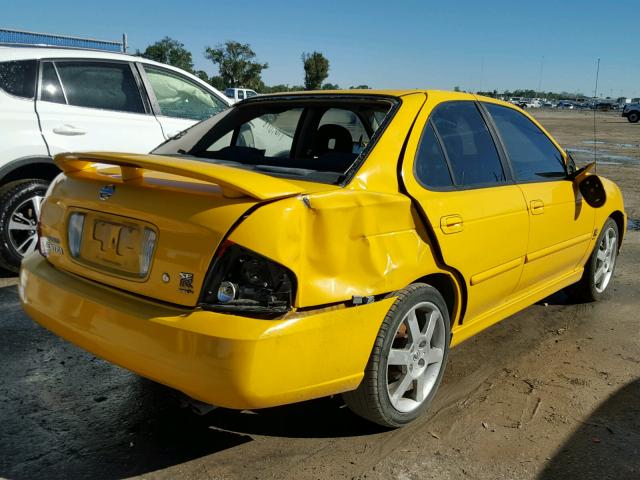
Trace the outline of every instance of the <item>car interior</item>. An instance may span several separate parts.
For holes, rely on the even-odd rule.
[[[353,100],[324,100],[310,101],[280,100],[251,102],[238,106],[218,121],[200,138],[190,138],[190,130],[174,142],[174,152],[167,152],[171,147],[170,142],[162,146],[162,154],[172,153],[186,155],[208,161],[243,167],[276,174],[310,176],[319,181],[335,182],[344,174],[360,155],[366,153],[367,147],[385,121],[393,105],[391,100],[370,98]]]

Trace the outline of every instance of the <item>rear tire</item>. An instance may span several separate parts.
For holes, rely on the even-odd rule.
[[[0,189],[0,267],[15,273],[19,271],[21,261],[24,256],[34,251],[37,246],[37,224],[40,214],[40,206],[48,187],[48,182],[40,179],[25,179],[8,183]]]
[[[640,113],[635,111],[628,114],[627,118],[630,123],[637,123],[640,119]]]
[[[609,285],[614,273],[616,263],[619,244],[619,233],[617,224],[612,218],[608,218],[604,225],[596,242],[594,249],[585,266],[584,272],[580,281],[566,288],[567,293],[574,300],[581,303],[597,301],[601,299]]]
[[[343,397],[349,408],[359,416],[385,427],[397,428],[411,422],[425,411],[433,399],[443,376],[448,355],[450,340],[450,320],[444,299],[436,289],[426,284],[414,284],[400,291],[382,323],[366,368],[364,378],[356,390],[344,393]]]

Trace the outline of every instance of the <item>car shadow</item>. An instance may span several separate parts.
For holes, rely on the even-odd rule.
[[[539,476],[539,480],[582,479],[580,480],[623,479],[640,478],[640,378],[620,388],[595,410],[569,438],[552,458]]]
[[[0,279],[10,278],[18,276],[17,275],[17,274],[4,269],[0,267]]]
[[[90,478],[113,479],[146,474],[201,458],[251,442],[253,435],[311,438],[355,436],[373,434],[384,430],[357,417],[346,408],[339,397],[320,399],[287,406],[253,411],[236,411],[220,408],[200,417],[184,406],[175,391],[98,359],[55,336],[33,322],[21,311],[16,286],[0,287],[0,308],[3,313],[0,325],[0,439],[0,477],[27,480],[44,476],[49,479]]]
[[[382,427],[367,421],[353,414],[346,406],[339,395],[284,406],[258,410],[242,411],[223,409],[217,409],[205,416],[212,427],[249,435],[255,434],[276,437],[305,438],[325,438],[350,437],[377,434],[387,430]]]

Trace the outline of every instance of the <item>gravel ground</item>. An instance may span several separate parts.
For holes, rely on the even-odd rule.
[[[402,430],[384,431],[353,416],[336,397],[254,412],[238,412],[220,409],[199,417],[181,405],[179,397],[165,388],[102,361],[45,331],[27,318],[19,307],[14,277],[0,273],[0,477],[16,479],[113,479],[140,475],[147,478],[314,479],[320,478],[477,479],[640,479],[640,306],[638,266],[640,258],[640,233],[629,231],[607,299],[595,304],[570,304],[564,294],[557,294],[491,328],[452,351],[442,387],[429,413]],[[599,140],[611,145],[599,144],[600,172],[621,183],[630,215],[640,219],[640,175],[638,171],[640,124],[631,125],[612,114],[598,114]],[[543,124],[565,145],[583,148],[592,136],[592,118],[586,112],[536,112]],[[630,160],[603,157],[625,151]],[[635,142],[636,148],[618,147]]]

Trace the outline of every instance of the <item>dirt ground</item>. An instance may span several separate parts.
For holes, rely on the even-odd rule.
[[[605,301],[593,304],[570,304],[564,294],[557,294],[496,325],[452,351],[443,384],[429,413],[403,429],[388,432],[354,417],[337,398],[326,398],[301,404],[253,412],[238,412],[220,409],[200,417],[180,405],[171,391],[102,361],[55,337],[29,320],[20,309],[14,279],[5,274],[0,283],[0,477],[16,479],[113,479],[140,475],[146,478],[273,479],[497,479],[640,479],[640,321],[640,232],[628,231],[613,283]],[[640,218],[640,124],[632,125],[613,114],[598,114],[600,172],[620,183],[632,218]],[[584,112],[540,112],[535,114],[562,144],[577,150],[576,160],[581,164],[593,155],[593,117]]]

